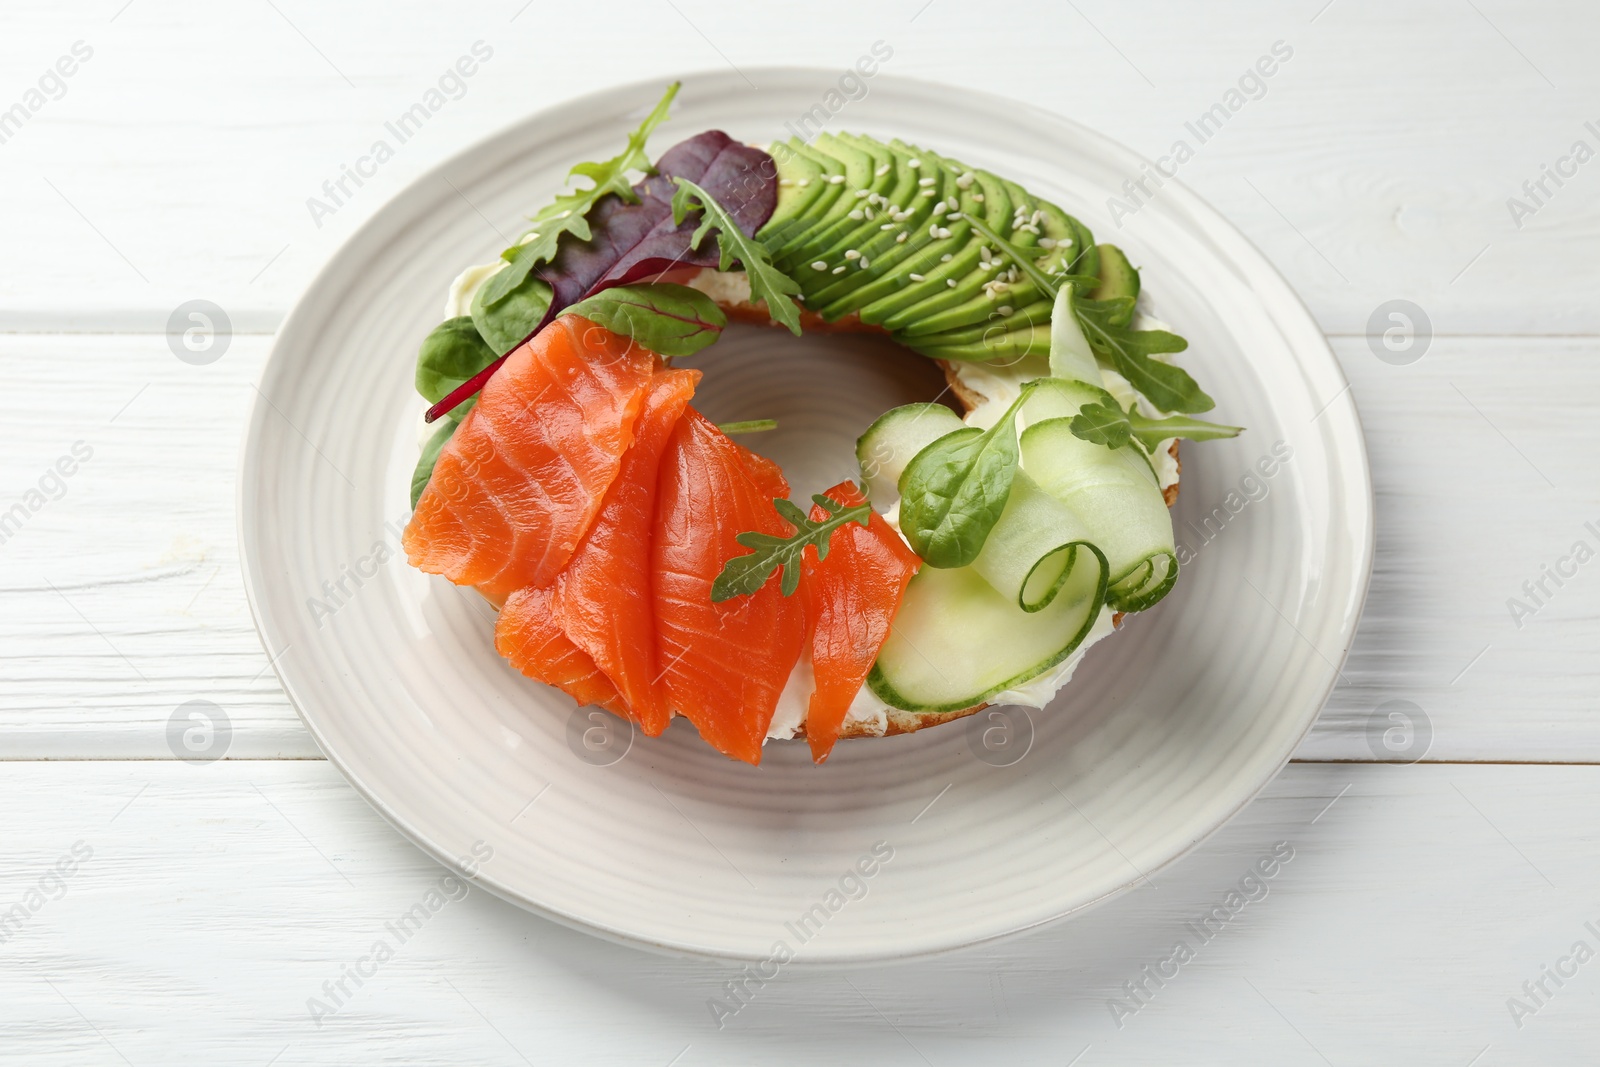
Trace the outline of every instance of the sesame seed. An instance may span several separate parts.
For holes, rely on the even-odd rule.
[[[926,280],[924,275],[916,273],[911,273],[907,276],[914,282],[922,282]]]
[[[953,255],[948,253],[941,256],[940,262],[948,262],[953,259]]]
[[[825,261],[819,261],[812,262],[811,266],[814,270],[823,271],[827,269],[827,265]]]
[[[875,217],[875,213],[872,208],[869,207],[863,210],[866,220],[873,220]]]
[[[917,158],[912,158],[908,160],[908,166],[913,169],[920,168],[921,164],[921,160]]]
[[[868,197],[871,191],[866,189],[857,189],[854,194],[856,198],[861,199]]]
[[[981,193],[972,194],[972,201],[979,203],[984,203],[984,195]]]
[[[921,178],[918,181],[919,186],[928,187],[936,184],[937,179],[931,176],[927,177]]]
[[[788,187],[793,186],[794,182],[792,179],[780,179],[778,183],[780,187]]]
[[[862,257],[859,262],[859,267],[862,269],[866,269],[870,266],[868,258]]]
[[[985,261],[978,264],[979,269],[987,271],[993,268],[997,265],[995,261]]]
[[[865,216],[862,210],[857,209],[848,213],[848,217],[853,220],[863,220]]]
[[[830,273],[836,275],[843,273],[846,269],[845,265],[841,265],[834,268]]]
[[[1009,316],[1014,313],[1014,309],[1008,305],[1000,305],[997,309],[1002,316]]]
[[[799,187],[807,187],[810,183],[810,179],[800,179],[794,183]]]
[[[907,239],[908,235],[903,232],[898,234],[896,238],[896,243],[902,243]]]
[[[1030,217],[1030,222],[1037,226],[1044,218],[1044,214],[1042,210],[1035,210]]]
[[[931,188],[926,188],[921,191],[920,195],[925,196],[931,196],[936,195],[936,191]]]
[[[844,255],[847,260],[852,260],[860,258],[861,253],[858,250],[850,249],[845,251]]]
[[[947,279],[946,283],[949,288],[954,288],[958,285],[955,279]]]
[[[975,175],[969,171],[959,176],[956,180],[957,187],[963,190],[967,189],[975,182]]]
[[[845,176],[841,174],[837,174],[833,175],[827,176],[826,181],[831,184],[839,185],[845,182]]]
[[[980,246],[980,260],[985,263],[989,263],[994,258],[991,249],[987,246]]]
[[[1055,248],[1057,243],[1054,238],[1046,237],[1041,237],[1038,243],[1039,247],[1046,250],[1050,250]]]
[[[886,163],[881,165],[876,169],[875,174],[880,177],[886,175],[891,168],[889,164]]]
[[[938,231],[938,237],[941,239],[947,239],[951,237],[951,232],[948,228],[940,227]]]
[[[880,230],[885,231],[894,229],[895,224],[892,222],[880,225]]]

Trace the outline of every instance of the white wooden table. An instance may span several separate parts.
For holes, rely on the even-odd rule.
[[[1600,561],[1600,478],[1594,471],[1600,384],[1600,161],[1568,159],[1577,140],[1600,152],[1599,11],[1592,4],[1477,0],[994,5],[914,0],[776,6],[685,1],[320,4],[302,0],[8,0],[0,24],[0,117],[1,514],[23,505],[0,545],[0,912],[20,902],[27,916],[0,930],[0,1062],[22,1064],[604,1063],[1475,1064],[1592,1064],[1600,1050],[1600,808]],[[894,49],[885,71],[987,88],[1069,115],[1158,157],[1280,40],[1293,52],[1180,171],[1278,262],[1331,337],[1365,419],[1379,504],[1372,594],[1341,685],[1293,764],[1235,822],[1158,880],[1077,921],[1020,940],[910,966],[786,972],[721,1031],[706,1010],[730,969],[608,946],[475,892],[448,908],[329,1017],[313,1022],[307,1006],[440,876],[324,762],[275,682],[241,593],[232,501],[238,440],[273,328],[328,254],[384,200],[438,160],[528,111],[608,84],[722,64],[847,66],[879,39]],[[424,127],[333,213],[313,220],[312,198],[479,40],[494,53]],[[1160,986],[1143,974],[1278,841],[1295,855],[1255,902]],[[204,366],[175,359],[164,330],[174,308],[199,297],[225,308],[232,331],[224,357]],[[233,725],[225,760],[196,766],[174,759],[168,720],[194,698],[220,705]],[[1432,325],[1396,363],[1381,361],[1373,313],[1394,298],[1415,302]],[[1382,735],[1394,700],[1415,704],[1418,736]]]

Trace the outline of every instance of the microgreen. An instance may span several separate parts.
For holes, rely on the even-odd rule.
[[[605,289],[567,308],[563,313],[581,316],[616,334],[629,337],[647,349],[666,357],[687,357],[716,342],[726,324],[726,316],[709,296],[691,287],[667,283],[647,283]]]
[[[776,419],[755,419],[718,424],[717,428],[726,435],[761,432],[775,430],[778,424]]]

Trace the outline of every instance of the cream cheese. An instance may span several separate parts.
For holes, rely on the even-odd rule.
[[[497,260],[493,263],[473,266],[463,271],[452,281],[445,306],[444,315],[446,319],[470,315],[472,300],[479,288],[492,276],[508,265],[505,260]]]

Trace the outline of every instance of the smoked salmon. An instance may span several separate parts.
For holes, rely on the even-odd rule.
[[[562,629],[552,608],[554,590],[528,587],[513,593],[505,602],[496,623],[495,642],[497,651],[521,672],[536,680],[559,687],[581,705],[595,704],[627,718],[627,710],[616,687],[588,654],[576,645]]]
[[[657,476],[662,454],[702,375],[698,370],[666,370],[655,375],[635,429],[633,445],[623,455],[619,473],[607,491],[597,517],[555,586],[554,609],[561,628],[576,647],[587,653],[619,692],[623,703],[646,734],[654,737],[666,730],[670,717],[666,687],[656,660],[654,607],[651,578],[651,536],[655,511]]]
[[[754,594],[714,604],[710,588],[729,559],[748,551],[735,540],[742,531],[761,531],[784,537],[793,531],[773,508],[773,499],[788,496],[788,486],[776,465],[740,447],[690,406],[677,423],[661,459],[652,551],[657,654],[671,707],[691,720],[708,743],[730,757],[756,765],[780,694],[802,650],[806,634],[806,610],[799,597],[783,597],[776,576]]]
[[[442,450],[402,540],[411,565],[464,585],[474,585],[495,600],[527,587],[547,587],[565,567],[600,509],[605,492],[616,477],[658,362],[655,354],[576,315],[558,319],[511,355],[484,387],[478,402]]]
[[[922,562],[880,515],[873,512],[866,528],[853,521],[832,532],[826,558],[819,560],[816,548],[808,546],[804,551],[802,584],[812,632],[811,649],[815,685],[805,722],[805,732],[815,763],[824,763],[838,738],[846,714],[864,682],[888,633],[906,586]],[[847,508],[865,503],[865,497],[853,483],[847,480],[826,491],[828,497]],[[829,516],[820,506],[814,506],[809,517],[818,522]]]

